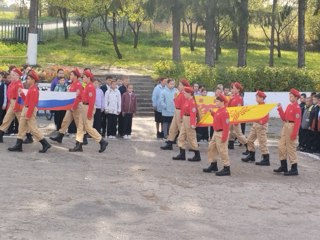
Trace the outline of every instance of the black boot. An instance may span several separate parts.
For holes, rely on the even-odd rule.
[[[282,160],[280,161],[281,165],[278,169],[275,169],[273,170],[275,173],[288,172],[287,164],[287,160]]]
[[[0,143],[3,143],[3,140],[4,132],[0,130]]]
[[[228,144],[228,149],[234,149],[234,141],[229,141]]]
[[[43,150],[39,150],[39,153],[43,153],[47,152],[48,149],[52,147],[51,146],[44,137],[41,141],[40,139],[40,143],[41,143],[43,148],[41,149]]]
[[[160,149],[165,150],[173,150],[172,143],[171,141],[167,141],[166,144],[166,145],[160,147]]]
[[[255,152],[250,151],[248,155],[245,157],[240,159],[244,162],[251,162],[249,161],[254,162],[255,160]]]
[[[193,158],[188,158],[188,161],[194,162],[201,161],[201,158],[199,150],[195,150],[194,152],[195,154]]]
[[[25,141],[24,139],[23,144],[28,144],[33,143],[33,138],[31,133],[27,133],[26,136]]]
[[[82,145],[82,143],[81,143],[77,141],[76,140],[76,144],[74,148],[70,149],[69,148],[69,152],[83,152]]]
[[[216,176],[230,176],[231,174],[230,170],[230,166],[224,166],[224,168],[220,171],[216,173]]]
[[[218,171],[217,162],[212,162],[208,168],[204,168],[203,171],[203,172],[210,173],[214,171],[215,172],[217,172]]]
[[[55,137],[50,137],[50,139],[59,143],[62,143],[62,140],[64,136],[64,134],[60,133]]]
[[[9,151],[16,152],[22,152],[22,146],[23,140],[21,139],[17,139],[16,144],[16,145],[10,148],[8,148]]]
[[[246,151],[241,154],[246,155],[247,155],[251,152],[249,152],[247,144],[244,144],[244,145],[246,149]]]
[[[284,176],[293,176],[298,175],[297,163],[291,165],[291,170],[287,172],[284,172]]]
[[[177,156],[172,158],[174,160],[186,160],[185,149],[180,148],[180,152]]]
[[[85,135],[84,133],[83,140],[83,145],[87,145],[88,143],[87,136],[88,138],[87,132]]]
[[[107,142],[102,138],[100,142],[99,141],[100,146],[99,153],[101,153],[105,151],[108,145],[108,142]]]
[[[256,162],[255,164],[261,166],[270,166],[269,158],[269,154],[263,154],[262,157],[263,157],[261,161],[260,162]]]

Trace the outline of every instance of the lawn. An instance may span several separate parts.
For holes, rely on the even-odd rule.
[[[119,47],[123,55],[123,59],[117,59],[110,37],[105,33],[97,33],[88,35],[89,47],[81,47],[81,41],[79,36],[72,35],[69,40],[59,39],[38,45],[38,61],[39,65],[44,66],[54,64],[72,66],[79,66],[100,67],[104,68],[113,67],[120,67],[129,69],[144,73],[153,73],[153,64],[160,60],[171,59],[171,39],[169,34],[142,34],[140,43],[137,49],[132,48],[132,39],[129,37],[120,40]],[[26,44],[6,44],[0,42],[0,66],[12,64],[21,64],[25,63],[26,49]],[[252,67],[267,66],[268,62],[269,51],[264,42],[258,42],[249,42],[249,46],[247,58],[247,65]],[[194,52],[189,51],[187,38],[183,36],[182,47],[182,59],[186,61],[191,61],[199,63],[203,63],[204,59],[204,50],[202,37],[198,42],[199,45]],[[237,49],[230,44],[225,44],[222,48],[222,53],[216,65],[218,67],[236,66],[237,62]],[[297,53],[293,51],[282,51],[282,58],[275,57],[275,66],[281,67],[286,66],[295,67],[297,62]],[[319,53],[311,52],[306,52],[306,65],[308,69],[318,69]]]

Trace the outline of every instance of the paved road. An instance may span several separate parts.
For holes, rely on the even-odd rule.
[[[207,166],[206,157],[206,144],[200,144],[203,161],[199,163],[175,162],[169,159],[178,152],[176,146],[174,151],[159,151],[160,142],[153,138],[153,123],[151,119],[135,119],[135,137],[132,141],[120,140],[113,140],[104,154],[98,154],[98,144],[89,139],[89,145],[84,147],[84,153],[70,153],[66,150],[74,145],[74,139],[66,137],[62,145],[57,144],[44,155],[37,153],[41,145],[37,143],[24,147],[24,153],[8,153],[6,148],[16,142],[13,137],[5,137],[5,143],[0,145],[0,239],[137,239],[301,239],[319,239],[320,211],[320,163],[316,156],[299,154],[299,176],[289,178],[272,174],[272,169],[278,166],[277,147],[270,147],[272,167],[258,167],[252,164],[245,164],[239,160],[242,149],[238,147],[230,153],[232,164],[232,177],[220,177],[202,173],[202,168]],[[49,133],[54,126],[42,119],[39,124],[44,132]],[[270,139],[270,145],[276,145],[276,139]]]

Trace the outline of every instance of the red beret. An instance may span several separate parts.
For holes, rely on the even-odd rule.
[[[267,97],[265,93],[262,91],[258,90],[256,94],[256,95],[260,97],[265,98]]]
[[[72,71],[78,78],[81,77],[81,74],[78,68],[76,68]]]
[[[39,81],[39,77],[37,73],[33,70],[31,70],[28,72],[28,76],[29,76],[35,80],[36,82]]]
[[[16,73],[21,77],[23,74],[18,68],[14,68],[12,71]]]
[[[228,101],[227,97],[223,94],[219,94],[217,97],[220,99],[226,104],[228,103]]]
[[[183,79],[179,81],[183,84],[184,87],[190,87],[190,85],[188,81],[189,80]]]
[[[294,95],[295,97],[300,98],[300,93],[297,89],[293,88],[290,90],[290,93]]]
[[[94,76],[91,72],[92,71],[87,70],[83,72],[83,74],[92,80],[93,80]]]
[[[233,86],[239,90],[242,91],[243,90],[243,86],[238,82],[234,82],[236,83],[233,83]]]
[[[194,91],[192,87],[185,87],[184,90],[186,93],[194,93]]]

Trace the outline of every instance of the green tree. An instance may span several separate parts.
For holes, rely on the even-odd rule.
[[[70,4],[77,4],[73,1],[57,0],[48,0],[48,4],[57,8],[58,12],[63,24],[64,36],[65,40],[69,38],[69,33],[67,25],[67,21],[69,16],[70,10],[69,8]]]
[[[302,68],[305,67],[305,18],[306,4],[306,0],[298,0],[298,68]]]

